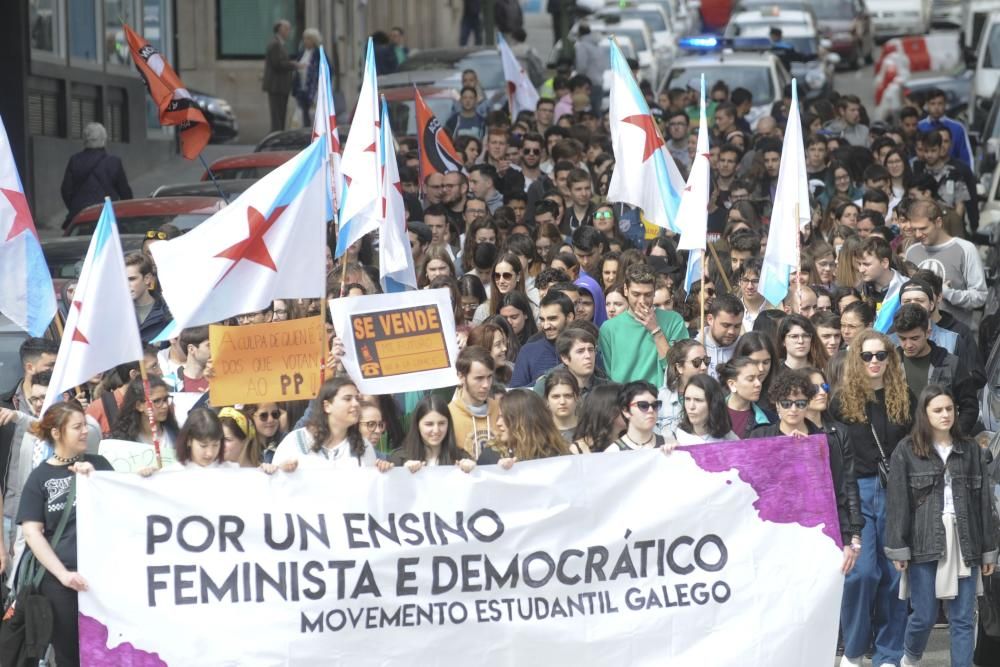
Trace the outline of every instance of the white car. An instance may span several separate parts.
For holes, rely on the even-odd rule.
[[[593,21],[589,22],[592,31],[605,35],[623,36],[629,38],[634,48],[639,65],[642,78],[649,81],[656,88],[672,59],[661,51],[657,51],[654,45],[652,34],[644,22],[633,19],[624,19],[619,22],[609,22]],[[570,38],[575,40],[578,30],[578,23],[570,30]]]
[[[772,105],[781,98],[784,89],[791,81],[790,75],[778,58],[771,53],[717,52],[679,58],[675,61],[666,77],[661,90],[673,88],[685,88],[705,74],[706,86],[710,89],[715,82],[720,80],[726,83],[731,91],[739,86],[748,89],[753,97],[753,107],[746,117],[752,129],[756,127],[757,119],[770,114]]]
[[[991,102],[994,93],[1000,85],[1000,11],[989,13],[979,34],[979,38],[975,69],[972,85],[972,104],[970,104],[969,116],[970,126],[975,127],[981,127],[984,119],[989,114]]]
[[[871,15],[873,30],[876,38],[885,39],[902,35],[922,35],[929,32],[931,24],[931,0],[868,0],[868,8]]]
[[[676,51],[676,36],[670,23],[668,11],[661,5],[653,3],[643,3],[621,7],[617,4],[604,7],[593,15],[593,20],[607,23],[611,23],[634,19],[643,21],[652,33],[654,46],[660,48],[666,47],[673,51]]]

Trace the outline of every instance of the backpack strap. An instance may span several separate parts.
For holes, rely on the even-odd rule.
[[[110,430],[112,424],[114,424],[119,412],[119,407],[112,392],[106,391],[101,394],[100,398]]]
[[[77,488],[75,476],[71,478],[70,488],[64,508],[58,525],[50,542],[51,547],[54,551],[60,542],[69,521],[69,517],[75,504]],[[46,570],[35,557],[29,567],[27,577],[33,589],[37,589]]]

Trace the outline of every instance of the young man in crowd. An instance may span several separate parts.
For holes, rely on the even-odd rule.
[[[573,300],[563,292],[551,288],[540,303],[538,320],[541,336],[531,340],[519,351],[510,385],[514,387],[533,386],[537,379],[559,364],[559,356],[555,346],[556,340],[567,324],[575,319],[575,305]]]
[[[500,415],[498,400],[491,398],[495,366],[494,360],[487,349],[476,346],[467,346],[460,352],[456,361],[456,367],[458,382],[453,400],[448,404],[452,419],[456,444],[476,459],[484,447],[497,437],[497,421]]]
[[[163,299],[151,293],[154,282],[153,266],[148,257],[140,252],[132,252],[125,256],[126,275],[131,298],[134,305],[142,342],[147,343],[157,336],[171,322],[172,317]]]
[[[713,299],[710,307],[706,312],[706,326],[698,337],[704,345],[707,355],[710,359],[708,373],[714,377],[718,378],[718,367],[730,360],[741,332],[745,309],[742,303],[736,296],[729,294],[720,294]]]
[[[862,290],[865,297],[873,309],[877,313],[887,296],[898,290],[905,281],[904,277],[891,267],[892,255],[892,249],[887,241],[878,236],[869,236],[863,243],[858,264],[858,270],[863,282]]]
[[[497,190],[500,179],[496,169],[492,165],[486,164],[475,164],[469,170],[469,186],[473,196],[485,202],[490,214],[494,212],[503,205],[503,195]]]
[[[594,387],[605,384],[606,380],[596,373],[597,351],[597,342],[591,332],[574,324],[566,327],[559,335],[556,340],[556,350],[558,354],[560,363],[537,380],[534,386],[534,392],[544,395],[544,387],[546,379],[551,372],[559,368],[565,368],[576,378],[580,391],[581,398],[586,397]]]

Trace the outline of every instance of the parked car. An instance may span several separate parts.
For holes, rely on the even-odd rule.
[[[1000,0],[962,0],[962,14],[960,28],[962,46],[969,66],[974,67],[975,60],[980,34],[991,12],[1000,10]]]
[[[8,393],[12,390],[23,375],[23,371],[19,353],[20,347],[24,340],[28,338],[28,334],[17,326],[5,316],[0,313],[0,393]]]
[[[264,176],[294,157],[298,153],[294,151],[268,151],[241,154],[217,159],[209,165],[209,169],[217,180],[238,179],[258,179]],[[209,171],[204,171],[201,180],[210,181]]]
[[[672,52],[671,61],[676,54],[677,48],[677,36],[670,22],[668,10],[664,6],[652,3],[641,3],[622,6],[616,5],[606,6],[594,14],[595,20],[610,23],[618,22],[629,19],[637,19],[643,21],[651,31],[654,45],[660,48],[665,48]]]
[[[226,100],[190,89],[191,96],[205,115],[212,129],[211,143],[222,143],[236,138],[239,133],[239,125],[231,106]]]
[[[989,104],[989,111],[983,122],[983,131],[972,131],[970,136],[975,140],[977,174],[983,175],[991,173],[996,166],[1000,157],[1000,87],[994,93]]]
[[[931,23],[931,13],[930,0],[868,0],[868,5],[873,21],[875,38],[880,41],[884,41],[890,38],[905,35],[922,35],[929,32]]]
[[[71,236],[65,237],[43,239],[41,244],[44,257],[53,281],[53,285],[57,296],[61,298],[65,284],[78,280],[91,240],[89,236]],[[122,248],[125,253],[140,250],[146,237],[142,234],[120,234]]]
[[[972,128],[977,129],[983,128],[983,122],[990,111],[990,101],[996,91],[1000,86],[1000,11],[994,11],[987,16],[979,36],[972,87],[974,103],[970,107],[969,123]]]
[[[933,0],[931,14],[932,26],[936,28],[961,28],[963,11],[962,0]]]
[[[297,128],[296,129],[277,131],[269,133],[256,145],[254,152],[289,151],[299,152],[308,146],[312,139],[312,128]],[[341,137],[342,143],[346,135],[345,131],[338,126],[338,132]]]
[[[466,69],[476,70],[481,86],[486,90],[506,88],[499,52],[496,48],[472,47],[459,47],[457,48],[444,48],[426,49],[411,53],[399,68],[397,73],[425,70],[447,70],[456,75],[460,81],[461,72]],[[518,60],[525,70],[533,85],[540,86],[546,78],[544,65],[539,57],[531,52],[527,55],[518,55]],[[432,81],[423,81],[429,83],[439,81],[442,77],[437,77]]]
[[[115,201],[112,205],[118,224],[118,229],[121,234],[143,234],[167,223],[173,224],[183,232],[190,230],[224,207],[226,203],[221,197],[164,197]],[[65,236],[78,236],[93,235],[104,204],[95,204],[80,211],[71,221],[65,232]]]
[[[459,99],[459,92],[453,87],[423,86],[380,84],[380,92],[384,95],[389,108],[391,127],[394,134],[399,137],[406,136],[413,136],[417,134],[417,122],[415,112],[415,91],[419,90],[424,101],[442,125],[449,119]]]
[[[223,179],[215,182],[209,181],[200,181],[193,183],[162,185],[156,188],[149,196],[154,198],[188,196],[221,196],[230,202],[241,194],[259,179]],[[222,194],[218,193],[221,188]]]
[[[853,69],[859,68],[862,60],[869,65],[874,61],[875,42],[870,13],[866,4],[867,0],[823,0],[812,4],[821,34],[832,42],[831,49],[841,57],[841,63]]]

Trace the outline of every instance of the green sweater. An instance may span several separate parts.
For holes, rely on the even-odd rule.
[[[657,387],[662,386],[666,364],[665,359],[659,358],[653,336],[629,313],[623,313],[603,323],[600,329],[599,340],[599,349],[604,361],[604,367],[608,377],[614,382],[623,383],[640,380],[647,381]],[[676,341],[690,338],[683,319],[677,312],[658,309],[655,312],[658,324],[662,330],[669,344],[673,345]]]

